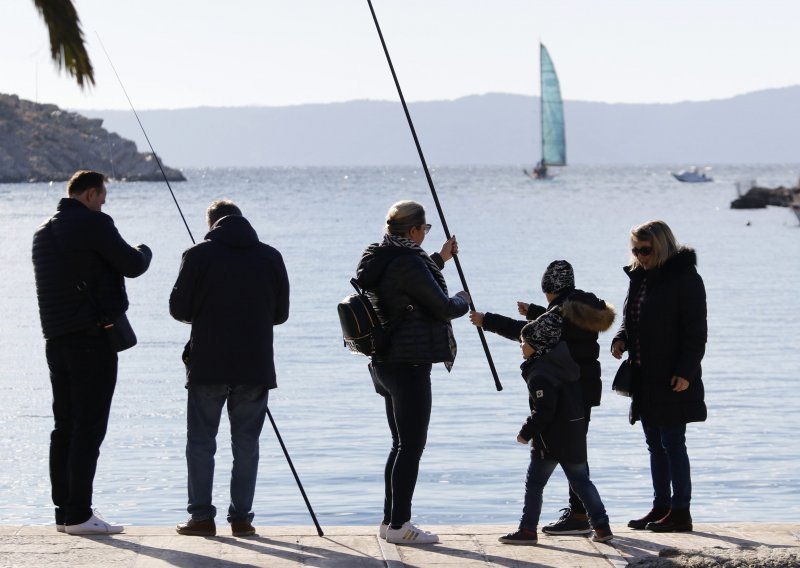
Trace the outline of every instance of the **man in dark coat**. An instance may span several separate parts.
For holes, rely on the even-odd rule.
[[[101,326],[125,313],[128,307],[124,278],[138,277],[148,269],[153,254],[143,243],[131,248],[120,235],[111,217],[101,212],[107,193],[103,174],[91,171],[77,171],[67,184],[68,198],[61,199],[53,216],[35,231],[32,250],[37,296],[53,395],[54,430],[51,435],[50,458],[50,474],[57,530],[71,534],[105,534],[122,532],[123,526],[107,523],[92,510],[93,483],[100,447],[106,433],[110,408],[116,383],[118,358]]]
[[[207,211],[209,230],[204,241],[188,249],[184,254],[178,277],[170,297],[170,313],[175,319],[192,325],[191,339],[184,358],[187,368],[187,424],[188,510],[192,518],[176,527],[179,535],[214,536],[216,508],[212,504],[212,493],[216,436],[223,406],[227,403],[231,432],[233,463],[230,486],[231,498],[227,519],[235,536],[254,535],[252,505],[256,483],[259,454],[259,438],[267,411],[269,390],[277,387],[273,355],[273,326],[285,323],[289,313],[289,281],[281,253],[272,247],[260,242],[255,231],[236,205],[227,199],[212,202]]]
[[[598,333],[607,330],[613,323],[615,316],[614,307],[590,293],[575,288],[573,267],[565,260],[555,260],[549,264],[542,276],[541,288],[548,302],[548,306],[518,302],[518,309],[527,320],[519,320],[492,313],[473,312],[469,315],[473,324],[512,340],[518,341],[522,330],[529,320],[533,320],[548,312],[558,309],[563,317],[563,328],[560,336],[569,349],[570,355],[580,368],[580,388],[582,396],[584,421],[582,423],[587,432],[592,408],[600,404],[602,387],[599,354]],[[591,534],[591,529],[585,507],[571,487],[569,491],[569,507],[563,509],[561,518],[543,528],[544,533],[557,535],[572,535]]]

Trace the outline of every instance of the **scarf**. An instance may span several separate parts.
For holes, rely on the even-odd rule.
[[[445,295],[449,297],[447,285],[444,277],[441,271],[437,265],[423,249],[413,241],[403,236],[386,233],[381,244],[383,246],[389,246],[409,248],[417,253],[422,259]],[[448,336],[448,343],[452,361],[445,361],[444,363],[447,370],[450,371],[456,356],[457,351],[457,347],[451,323],[449,321],[444,323],[446,327]]]

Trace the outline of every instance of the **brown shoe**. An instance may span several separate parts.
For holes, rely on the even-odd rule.
[[[233,537],[243,537],[252,536],[256,534],[256,530],[248,520],[242,520],[240,521],[235,521],[231,522],[231,527]]]
[[[197,536],[212,537],[216,535],[216,526],[213,518],[198,520],[190,519],[185,523],[181,523],[176,526],[176,530],[178,534],[189,536]]]

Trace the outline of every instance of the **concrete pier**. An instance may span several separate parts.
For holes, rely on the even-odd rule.
[[[693,533],[659,534],[613,526],[615,539],[601,545],[585,537],[554,537],[540,534],[537,546],[512,546],[499,543],[498,537],[513,530],[514,526],[471,525],[422,527],[439,534],[441,542],[435,545],[399,546],[388,544],[376,536],[376,527],[352,526],[324,527],[325,536],[319,537],[313,527],[259,527],[256,537],[232,538],[228,524],[221,523],[216,537],[190,537],[178,535],[172,527],[127,527],[123,535],[80,537],[58,533],[54,526],[22,526],[0,525],[0,567],[42,568],[47,567],[223,568],[244,567],[294,568],[302,566],[348,568],[403,567],[434,568],[617,567],[628,566],[719,566],[728,561],[727,566],[800,566],[800,523],[740,523],[696,524]]]

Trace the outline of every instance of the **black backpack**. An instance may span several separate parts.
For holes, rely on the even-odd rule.
[[[337,306],[343,337],[344,344],[352,353],[372,356],[383,352],[388,345],[388,333],[381,324],[370,301],[365,292],[359,285],[357,279],[353,278],[349,281],[357,292],[346,297]]]

